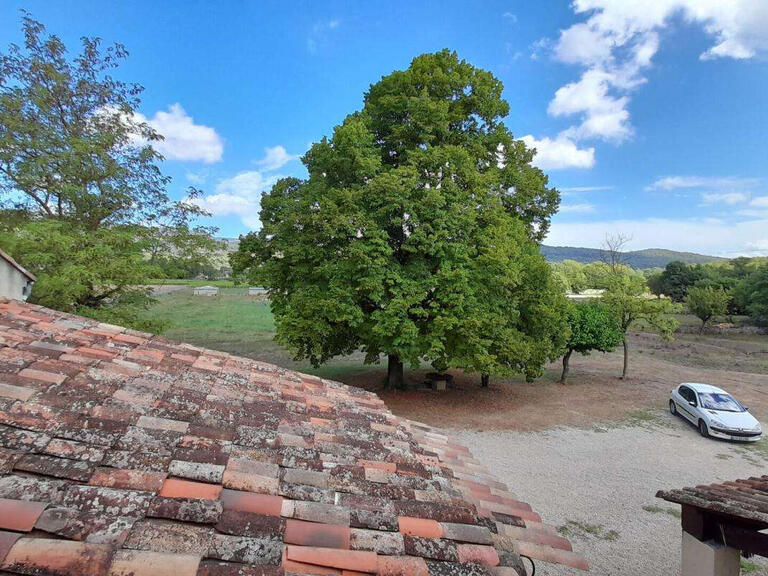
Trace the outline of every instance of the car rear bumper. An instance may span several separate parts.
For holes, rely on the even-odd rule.
[[[756,442],[760,440],[762,433],[758,432],[745,431],[745,432],[721,429],[710,427],[709,432],[711,437],[743,442]]]

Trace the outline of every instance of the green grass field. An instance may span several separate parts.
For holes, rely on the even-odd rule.
[[[359,373],[369,373],[384,369],[380,366],[363,365],[363,354],[354,354],[347,357],[336,359],[321,367],[315,368],[308,362],[294,361],[289,352],[273,340],[275,333],[274,319],[267,302],[248,296],[246,287],[222,287],[218,296],[194,296],[191,287],[157,297],[157,303],[146,313],[168,325],[162,336],[172,339],[227,352],[334,379],[343,379]]]
[[[234,282],[230,280],[199,280],[177,279],[151,279],[148,284],[160,286],[164,285],[173,286],[186,286],[193,287],[202,286],[233,287],[235,286]]]
[[[274,341],[275,326],[269,303],[247,295],[247,287],[225,287],[220,288],[220,294],[214,297],[194,296],[190,287],[159,296],[155,305],[145,313],[164,322],[167,327],[163,335],[173,340],[186,342],[350,383],[358,383],[364,380],[373,383],[384,378],[385,365],[364,365],[361,352],[335,359],[316,369],[306,361],[294,361],[290,353]],[[653,336],[638,334],[632,335],[633,363],[641,363],[645,354],[681,365],[715,369],[732,369],[763,374],[768,368],[767,338],[761,334],[699,335],[689,328],[695,327],[698,321],[694,316],[677,314],[676,319],[690,330],[678,332],[673,342],[665,343]]]

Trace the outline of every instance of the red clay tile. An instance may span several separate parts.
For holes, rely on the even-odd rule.
[[[97,348],[86,347],[82,347],[78,349],[77,353],[82,356],[89,357],[97,359],[103,359],[110,360],[116,356],[117,354],[114,352]]]
[[[286,528],[283,540],[287,544],[316,547],[327,548],[350,549],[350,541],[351,531],[349,527],[345,526],[333,525],[310,522],[292,519],[286,520]]]
[[[54,373],[30,368],[25,368],[19,372],[19,376],[39,381],[55,384],[60,384],[66,380],[67,376],[63,374]]]
[[[67,576],[102,576],[107,573],[112,554],[112,549],[106,545],[72,541],[35,538],[21,538],[13,546],[0,567],[5,570],[25,574]]]
[[[229,489],[224,488],[221,492],[221,499],[224,509],[243,512],[249,512],[260,514],[277,516],[281,515],[283,497]]]
[[[160,491],[166,478],[166,474],[162,472],[147,471],[143,470],[120,469],[101,467],[96,469],[89,482],[90,485],[114,488],[156,492]]]
[[[287,545],[286,550],[287,559],[292,561],[328,567],[374,573],[377,569],[377,554],[373,552],[334,549],[328,548],[310,547]]]
[[[204,499],[216,500],[220,496],[222,489],[221,485],[203,483],[172,478],[168,478],[164,482],[159,494],[160,496],[170,498],[181,498]]]
[[[312,576],[342,576],[342,571],[334,568],[315,565],[288,560],[283,560],[282,565],[285,572],[293,575]]]
[[[528,542],[521,541],[516,543],[515,547],[518,554],[527,556],[542,561],[555,563],[587,571],[589,570],[589,564],[585,559],[572,552],[561,550]]]
[[[400,532],[406,535],[427,538],[441,538],[443,534],[443,530],[439,522],[427,519],[411,517],[398,516],[398,527]]]
[[[31,530],[47,505],[46,503],[29,501],[16,500],[0,498],[0,529],[27,532]]]
[[[460,544],[457,546],[460,562],[475,563],[490,566],[497,566],[499,563],[499,557],[497,551],[493,546],[489,546],[474,544]]]
[[[116,551],[109,570],[109,576],[196,576],[201,557],[193,555],[168,553],[139,550],[119,550]]]
[[[9,398],[16,400],[26,401],[38,391],[34,389],[26,387],[0,383],[0,397]]]
[[[425,560],[419,557],[403,556],[384,556],[380,555],[377,559],[377,568],[376,572],[377,576],[429,576],[429,571]]]
[[[397,469],[397,464],[392,462],[373,461],[367,460],[358,460],[358,462],[362,467],[366,468],[370,468],[379,469],[391,474],[395,473]]]
[[[22,537],[22,534],[12,532],[0,531],[0,565],[1,565],[6,556],[18,539]]]

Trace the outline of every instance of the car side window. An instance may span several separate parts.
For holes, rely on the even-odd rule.
[[[692,390],[684,386],[679,388],[679,393],[681,397],[688,402],[690,402],[694,400],[694,396]]]

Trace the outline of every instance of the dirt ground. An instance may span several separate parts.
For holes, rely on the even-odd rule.
[[[736,337],[731,338],[682,334],[672,342],[663,342],[657,335],[636,333],[631,335],[632,344],[630,378],[619,380],[623,358],[620,353],[573,356],[568,385],[558,385],[560,364],[552,364],[544,377],[529,385],[521,380],[491,382],[489,389],[480,388],[477,378],[457,374],[453,388],[443,393],[421,388],[403,392],[380,389],[380,379],[376,373],[349,375],[349,380],[377,391],[395,414],[437,426],[475,430],[503,430],[532,431],[563,427],[589,427],[595,422],[624,420],[639,417],[647,410],[666,409],[670,389],[682,382],[705,382],[723,387],[748,406],[759,419],[768,420],[768,336]],[[416,373],[411,379],[419,379]]]

